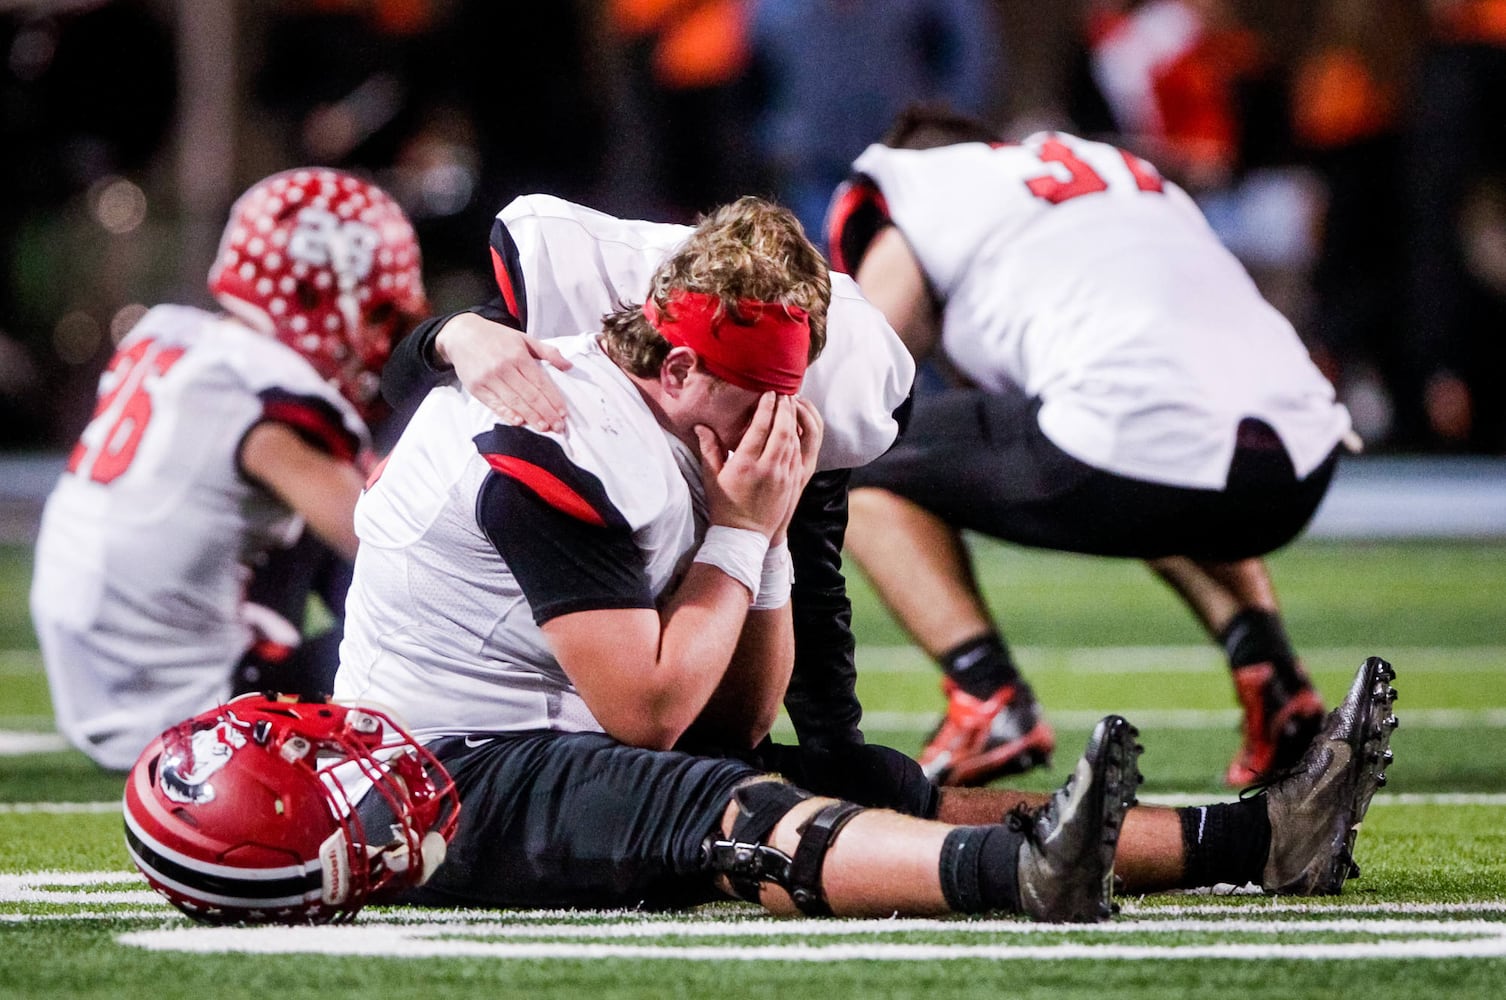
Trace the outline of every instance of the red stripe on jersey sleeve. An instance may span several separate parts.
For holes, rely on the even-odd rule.
[[[554,508],[579,520],[597,526],[605,526],[606,522],[599,512],[577,492],[557,477],[540,466],[513,456],[486,453],[485,458],[491,467],[500,474],[510,477],[526,486]]]
[[[853,276],[863,255],[880,228],[889,222],[889,214],[885,197],[867,177],[857,177],[844,182],[833,196],[827,219],[827,246],[833,270]]]
[[[494,274],[497,286],[508,309],[512,316],[521,318],[522,314],[519,309],[513,281],[505,262],[496,247],[490,247],[490,252]]]

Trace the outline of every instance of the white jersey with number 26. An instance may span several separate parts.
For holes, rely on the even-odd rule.
[[[286,505],[243,475],[237,464],[241,441],[260,421],[281,420],[351,456],[366,442],[367,430],[350,406],[296,351],[237,322],[179,305],[152,309],[122,342],[101,379],[98,405],[45,507],[36,552],[31,607],[61,732],[103,766],[124,770],[162,729],[214,705],[229,694],[232,670],[251,642],[251,630],[239,615],[251,565],[261,553],[296,540],[303,523]]]

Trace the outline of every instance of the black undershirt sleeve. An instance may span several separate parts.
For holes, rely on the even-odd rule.
[[[642,555],[630,526],[609,499],[599,479],[570,462],[555,441],[522,428],[498,426],[475,439],[478,448],[494,470],[477,496],[477,522],[518,582],[538,624],[569,613],[590,610],[655,607]]]
[[[794,574],[791,603],[795,642],[795,665],[784,704],[802,746],[862,745],[864,738],[860,729],[861,707],[856,694],[855,642],[851,628],[852,611],[842,572],[841,553],[847,521],[848,470],[817,472],[803,492],[787,534]]]
[[[484,304],[430,318],[421,323],[395,345],[381,375],[381,394],[394,410],[403,411],[409,409],[431,389],[447,377],[452,369],[438,361],[434,352],[434,344],[439,331],[450,319],[467,312],[476,314],[493,321],[516,327],[519,322],[510,315],[500,297]]]

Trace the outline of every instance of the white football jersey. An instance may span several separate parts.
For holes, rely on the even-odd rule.
[[[1057,133],[1039,133],[1016,144],[969,143],[921,151],[872,146],[854,163],[855,172],[870,177],[944,307],[941,349],[960,372],[986,389],[1013,383],[1041,400],[1040,428],[1056,445],[1085,463],[1125,476],[1178,486],[1222,489],[1235,446],[1235,427],[1248,416],[1273,426],[1302,478],[1319,465],[1350,428],[1349,417],[1288,321],[1265,301],[1240,263],[1223,247],[1190,198],[1145,161],[1112,146]]]
[[[622,220],[549,195],[527,195],[510,202],[497,216],[516,246],[517,260],[499,262],[499,285],[522,285],[521,301],[513,305],[529,332],[540,337],[557,337],[598,330],[603,316],[625,304],[644,300],[655,268],[682,243],[691,230],[678,225]],[[833,272],[826,347],[806,374],[800,394],[816,405],[826,424],[818,465],[822,470],[854,468],[873,460],[892,444],[898,429],[893,413],[907,397],[914,377],[914,361],[880,312],[867,301],[849,276]],[[515,266],[519,282],[507,273]]]
[[[164,728],[214,705],[229,694],[232,669],[251,643],[251,632],[239,616],[250,563],[270,548],[290,544],[302,530],[301,518],[242,475],[236,460],[244,435],[262,420],[282,420],[326,442],[332,452],[354,455],[366,443],[367,429],[346,401],[294,350],[237,322],[182,306],[159,306],[149,312],[123,341],[101,380],[98,406],[45,506],[36,549],[31,608],[51,688],[58,726],[68,739],[106,768],[125,769]]]
[[[566,731],[601,731],[598,723],[558,664],[537,622],[549,609],[534,606],[487,528],[502,524],[546,547],[546,566],[531,558],[529,568],[563,581],[556,592],[569,607],[554,607],[554,614],[591,607],[652,607],[686,570],[708,522],[698,460],[682,443],[665,433],[629,378],[603,353],[593,333],[556,341],[574,365],[568,372],[547,369],[567,402],[567,429],[558,435],[499,425],[494,413],[456,386],[431,390],[357,506],[356,527],[361,542],[349,594],[335,695],[391,706],[417,737],[548,728]],[[531,492],[490,508],[487,489],[500,478],[524,483]],[[612,578],[604,591],[576,586],[580,572]]]

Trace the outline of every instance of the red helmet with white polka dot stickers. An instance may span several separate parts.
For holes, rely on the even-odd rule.
[[[301,168],[276,174],[257,183],[236,201],[209,276],[209,288],[223,307],[255,328],[272,335],[300,353],[365,415],[378,400],[379,371],[389,356],[393,339],[426,314],[428,306],[422,279],[420,251],[411,223],[397,203],[382,189],[349,173],[327,168]]]
[[[350,921],[364,904],[425,882],[441,863],[457,825],[460,806],[454,785],[442,765],[387,713],[374,708],[252,694],[243,696],[170,728],[144,750],[127,779],[123,804],[127,852],[153,888],[192,918],[209,923],[315,923]]]

